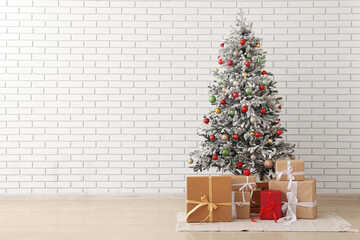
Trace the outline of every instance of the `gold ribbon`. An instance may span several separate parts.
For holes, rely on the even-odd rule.
[[[232,204],[231,202],[223,203],[213,203],[212,200],[212,177],[209,177],[209,201],[206,195],[204,195],[200,200],[202,201],[186,200],[186,203],[195,204],[197,204],[192,210],[187,213],[186,220],[187,220],[189,216],[201,207],[206,205],[209,212],[209,213],[206,218],[205,218],[200,222],[203,222],[209,219],[209,222],[213,222],[213,213],[214,209],[217,209],[218,205],[227,206],[231,206]]]

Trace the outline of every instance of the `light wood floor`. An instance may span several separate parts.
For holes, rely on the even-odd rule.
[[[120,240],[160,240],[164,239],[179,240],[202,240],[253,239],[273,239],[280,240],[284,239],[303,240],[324,239],[328,240],[337,239],[343,240],[348,239],[360,240],[360,233],[231,233],[181,233],[175,232],[176,221],[175,217],[177,212],[185,210],[184,199],[167,199],[160,199],[109,200],[0,200],[0,239],[9,239],[13,240],[22,239],[51,240],[64,239],[89,240],[94,239],[109,240],[113,239]],[[353,228],[360,229],[360,199],[323,199],[319,198],[319,211],[334,211],[351,223]]]

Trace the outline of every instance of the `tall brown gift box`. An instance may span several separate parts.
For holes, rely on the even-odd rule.
[[[232,205],[231,176],[217,176],[207,177],[187,177],[187,222],[232,222]]]
[[[243,196],[243,193],[238,191],[234,191],[232,192],[233,196],[233,203],[232,208],[233,218],[238,219],[249,219],[250,217],[250,192],[246,192],[245,191]]]
[[[302,219],[312,219],[317,217],[317,206],[316,201],[317,203],[316,192],[316,179],[312,178],[305,178],[305,181],[292,181],[292,189],[297,189],[296,196],[298,200],[298,203],[296,207],[296,214],[297,218]],[[282,181],[270,180],[269,183],[269,190],[281,190],[281,199],[286,202],[288,201],[287,197],[287,193],[292,191],[287,189],[289,181]],[[305,203],[308,204],[313,205],[312,207],[304,206],[300,205]]]
[[[302,181],[305,179],[304,174],[304,161],[302,160],[276,160],[275,165],[276,175],[277,179],[281,181],[285,181],[290,180],[287,173],[286,173],[289,169],[291,166],[292,170],[291,175],[294,176],[294,181]],[[277,177],[281,174],[280,180],[279,177]]]
[[[253,190],[255,190],[256,186],[256,176],[254,175],[245,176],[241,175],[242,176],[231,176],[232,178],[232,191],[239,191],[244,185],[248,183],[252,185]],[[251,190],[248,185],[243,189],[246,191],[251,191]]]

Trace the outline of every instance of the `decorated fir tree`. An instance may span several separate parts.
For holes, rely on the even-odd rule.
[[[191,153],[189,161],[191,165],[195,159],[193,168],[195,172],[216,168],[220,171],[228,171],[237,175],[255,174],[260,176],[260,180],[264,180],[264,176],[270,179],[275,171],[273,161],[289,157],[294,150],[294,145],[284,142],[282,136],[286,129],[281,127],[279,116],[282,107],[281,98],[277,96],[276,83],[272,78],[272,74],[264,70],[265,62],[265,53],[261,47],[261,39],[254,36],[251,24],[246,23],[243,14],[239,13],[235,26],[231,28],[231,33],[220,45],[218,60],[220,68],[213,71],[214,82],[209,88],[209,101],[214,107],[203,119],[204,124],[197,133],[205,138],[201,143],[200,149]]]

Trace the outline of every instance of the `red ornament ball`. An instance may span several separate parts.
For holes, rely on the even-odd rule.
[[[244,173],[245,176],[249,176],[250,174],[250,170],[248,169],[244,169],[243,173]]]
[[[238,97],[238,93],[236,92],[235,92],[231,95],[235,98]]]
[[[251,66],[250,65],[250,62],[248,61],[247,61],[243,64],[247,67]]]
[[[280,136],[282,133],[283,132],[279,129],[280,130],[277,130],[276,134]]]
[[[239,135],[238,134],[234,134],[233,137],[233,139],[238,140],[239,139]]]
[[[264,90],[265,88],[265,86],[261,84],[259,87],[260,90]]]
[[[226,104],[226,100],[222,99],[224,100],[221,100],[221,104],[224,104],[222,105]]]
[[[267,71],[263,70],[262,73],[262,75],[266,75],[267,73]]]
[[[215,136],[214,135],[210,135],[209,139],[211,140],[215,140]]]
[[[204,121],[205,124],[208,124],[209,123],[209,119],[207,118],[205,118]]]
[[[238,162],[237,165],[238,168],[241,168],[243,164],[240,162]]]
[[[218,62],[221,66],[223,64],[223,60],[221,59],[220,58]]]
[[[220,59],[220,56],[218,56],[218,59]]]
[[[279,106],[278,109],[281,109],[283,107]]]
[[[259,138],[261,135],[261,133],[260,132],[256,132],[255,135],[255,136]]]
[[[280,120],[278,119],[273,123],[278,124],[279,124]]]
[[[228,66],[232,66],[233,65],[233,61],[229,60],[227,63]]]
[[[221,42],[220,47],[224,47],[224,43],[222,43]]]
[[[217,160],[218,158],[218,157],[215,153],[212,157],[213,160]]]
[[[266,110],[265,109],[261,109],[260,112],[261,114],[265,114],[266,112]]]
[[[240,43],[242,45],[243,45],[247,42],[245,40],[241,40]]]
[[[247,106],[243,106],[241,109],[242,112],[245,113],[248,111],[248,107]]]

